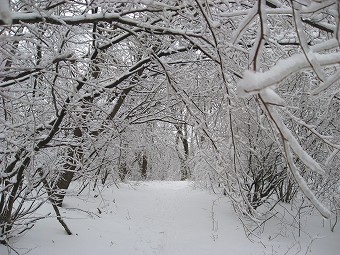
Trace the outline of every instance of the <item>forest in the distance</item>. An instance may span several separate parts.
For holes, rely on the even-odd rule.
[[[40,218],[33,213],[46,203],[50,204],[63,228],[69,231],[59,212],[71,182],[79,182],[79,194],[86,188],[128,181],[161,180],[191,180],[203,183],[213,190],[221,190],[231,201],[236,214],[260,225],[273,215],[278,203],[287,203],[310,208],[329,220],[333,229],[337,223],[340,207],[340,65],[340,2],[335,0],[147,0],[80,0],[76,1],[26,0],[0,0],[0,243],[8,244],[12,238],[30,230]]]

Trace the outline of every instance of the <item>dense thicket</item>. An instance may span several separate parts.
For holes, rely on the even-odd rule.
[[[11,237],[28,229],[39,219],[33,214],[45,201],[51,201],[57,214],[71,181],[82,183],[81,188],[128,180],[142,180],[167,179],[204,181],[223,188],[224,194],[229,196],[237,213],[255,220],[261,219],[279,202],[292,202],[303,194],[325,218],[336,217],[339,210],[339,153],[340,145],[339,44],[339,4],[336,0],[318,1],[301,0],[217,1],[194,0],[124,1],[49,1],[2,1],[0,12],[0,131],[0,237],[4,244]],[[267,208],[259,213],[258,207]]]

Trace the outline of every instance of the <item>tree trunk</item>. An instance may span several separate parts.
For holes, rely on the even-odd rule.
[[[61,207],[65,196],[66,195],[66,191],[69,187],[70,183],[71,183],[73,178],[76,171],[79,171],[79,160],[83,158],[83,150],[79,147],[70,147],[68,150],[67,157],[66,161],[64,165],[64,170],[54,186],[54,193],[52,198],[51,199],[57,206]]]
[[[147,176],[147,169],[148,163],[147,156],[143,153],[142,157],[141,168],[141,176],[142,180],[146,180]]]
[[[179,150],[177,146],[177,152],[179,156],[181,163],[181,179],[179,180],[183,181],[189,178],[190,176],[190,170],[187,164],[187,162],[189,155],[189,145],[187,137],[187,133],[186,128],[187,130],[186,124],[181,124],[183,125],[175,125],[177,132],[177,143],[179,143],[179,139],[182,142],[184,155],[182,156],[181,152]],[[183,130],[184,128],[184,132]]]

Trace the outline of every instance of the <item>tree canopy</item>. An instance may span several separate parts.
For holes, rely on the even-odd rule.
[[[339,2],[334,0],[319,1],[315,0],[240,0],[236,1],[204,0],[72,1],[0,0],[0,131],[0,236],[4,244],[11,237],[28,229],[38,218],[27,217],[46,201],[50,201],[57,212],[72,180],[82,183],[82,188],[125,180],[189,179],[218,185],[231,200],[237,213],[255,220],[261,219],[280,202],[290,202],[303,194],[324,218],[330,218],[339,211],[340,92],[339,87],[340,69]],[[264,215],[256,209],[267,206]]]

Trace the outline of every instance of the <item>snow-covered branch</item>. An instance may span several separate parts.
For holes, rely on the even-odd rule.
[[[246,96],[260,93],[264,89],[270,87],[274,88],[279,86],[286,78],[295,73],[303,70],[312,68],[308,60],[304,54],[297,54],[293,56],[283,60],[279,60],[270,70],[263,72],[255,72],[247,70],[244,72],[242,81],[241,79],[237,86],[237,92],[239,96]],[[340,63],[340,53],[333,53],[325,54],[313,53],[314,57],[317,62],[323,67]]]

